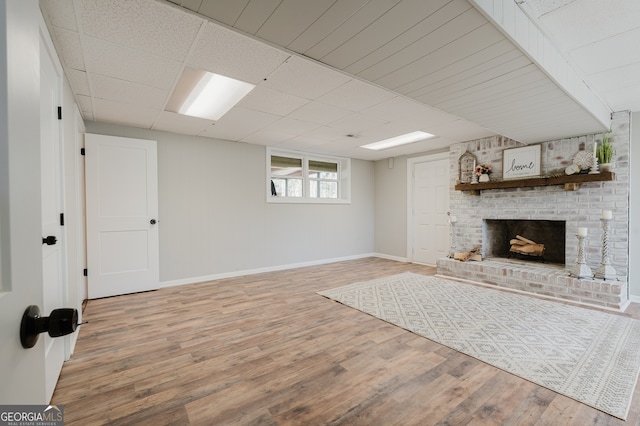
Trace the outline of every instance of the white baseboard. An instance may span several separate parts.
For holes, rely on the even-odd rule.
[[[409,260],[405,257],[401,257],[383,254],[381,253],[375,253],[370,256],[372,256],[389,260],[397,261],[406,263]]]
[[[629,300],[630,302],[639,303],[640,303],[640,296],[638,296],[630,295]]]
[[[259,268],[247,270],[235,271],[217,274],[173,280],[160,282],[160,288],[191,284],[241,276],[292,269],[311,266],[333,263],[350,260],[360,259],[370,257],[382,257],[393,260],[400,260],[398,259],[392,259],[383,255],[372,253],[356,255],[336,258],[324,259],[313,261]]]

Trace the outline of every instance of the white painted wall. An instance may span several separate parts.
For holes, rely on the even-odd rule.
[[[632,261],[629,262],[629,280],[630,300],[636,302],[640,302],[640,263],[633,261],[640,258],[640,167],[630,167],[629,221],[629,257]],[[629,164],[633,164],[640,165],[640,112],[633,112],[631,115],[630,134],[631,133],[630,141]]]
[[[228,275],[324,261],[368,255],[374,251],[374,164],[370,161],[352,160],[352,203],[347,205],[279,204],[265,202],[266,147],[86,121],[87,132],[117,136],[158,140],[160,259],[160,279],[165,286]]]

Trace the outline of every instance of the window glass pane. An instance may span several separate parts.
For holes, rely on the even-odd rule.
[[[328,181],[310,180],[310,186],[309,197],[314,198],[338,198],[338,183],[335,181]]]
[[[309,178],[338,179],[338,163],[325,162],[313,160],[309,160]]]
[[[302,193],[303,183],[302,179],[272,178],[276,191],[276,196],[297,197],[302,197]]]
[[[295,176],[302,177],[302,159],[296,158],[285,157],[277,156],[271,156],[271,175],[275,177],[280,176]]]

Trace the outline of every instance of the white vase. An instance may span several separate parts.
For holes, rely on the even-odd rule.
[[[479,178],[479,182],[489,182],[490,180],[489,175],[487,174],[481,174]]]
[[[601,164],[600,165],[600,170],[604,172],[610,172],[612,164],[610,163],[603,163]]]

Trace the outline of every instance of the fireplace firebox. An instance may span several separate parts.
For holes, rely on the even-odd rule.
[[[566,221],[544,220],[526,220],[508,219],[504,220],[486,219],[483,222],[483,253],[485,258],[512,258],[565,265],[566,261],[565,257]],[[513,239],[529,240],[545,247],[542,256],[517,253],[511,249]]]

